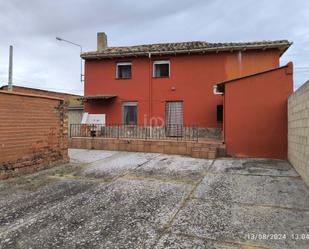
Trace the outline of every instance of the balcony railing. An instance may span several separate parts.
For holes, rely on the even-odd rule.
[[[193,141],[197,141],[199,137],[199,131],[197,127],[193,126],[187,126],[179,124],[173,124],[162,126],[147,126],[127,125],[119,124],[109,125],[87,124],[70,124],[70,137],[91,137],[112,138],[125,139],[123,138],[134,139],[141,139],[150,140],[154,139],[159,140],[176,140]]]

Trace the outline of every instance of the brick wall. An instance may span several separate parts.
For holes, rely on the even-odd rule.
[[[58,98],[31,94],[19,93],[10,93],[6,91],[0,91],[0,179],[4,179],[9,177],[32,172],[49,167],[57,163],[68,161],[68,154],[67,150],[68,146],[67,135],[67,120],[66,107],[63,100]]]
[[[288,158],[291,163],[306,182],[309,186],[309,81],[308,81],[294,93],[289,97],[288,104]]]

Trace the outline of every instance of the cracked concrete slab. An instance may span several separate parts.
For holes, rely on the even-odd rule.
[[[218,201],[209,201],[194,199],[183,209],[179,213],[171,229],[172,233],[178,233],[220,241],[231,241],[246,244],[249,246],[257,246],[277,249],[288,248],[299,248],[303,249],[308,248],[308,240],[299,240],[297,241],[292,239],[292,234],[307,234],[309,230],[309,211],[305,212],[292,210],[253,206],[241,205],[233,203]],[[252,240],[247,236],[252,234],[254,235],[273,234],[285,234],[288,238],[280,240],[263,239],[259,240]]]
[[[66,248],[123,248],[124,244],[126,248],[149,248],[154,244],[160,233],[178,209],[185,195],[191,190],[190,186],[177,184],[163,183],[153,181],[149,182],[134,180],[118,180],[111,184],[105,185],[99,185],[93,188],[89,188],[81,193],[76,190],[74,195],[64,197],[59,195],[59,203],[48,203],[44,206],[35,205],[38,201],[27,205],[22,213],[23,219],[14,216],[15,210],[2,209],[1,213],[10,218],[10,226],[4,226],[0,233],[0,248],[53,248],[57,247]],[[41,196],[41,201],[44,202],[44,190],[37,192],[34,196]],[[54,190],[55,186],[52,186],[49,190]]]
[[[122,175],[135,168],[146,163],[152,159],[157,156],[157,154],[145,153],[137,153],[120,152],[102,160],[97,161],[92,163],[84,170],[80,174],[84,176],[99,178],[111,179]]]
[[[301,179],[297,178],[297,179],[285,177],[256,176],[254,175],[239,175],[217,174],[209,174],[204,177],[201,183],[196,190],[195,197],[207,200],[220,200],[226,202],[237,202],[250,204],[267,205],[298,209],[305,209],[309,211],[309,188]]]
[[[76,163],[90,163],[107,158],[118,153],[117,151],[112,151],[96,150],[76,149],[70,149],[69,151],[69,155],[71,162]]]
[[[15,195],[11,198],[7,198],[5,203],[1,203],[0,210],[1,215],[0,218],[0,231],[7,230],[7,226],[9,226],[13,222],[19,223],[24,221],[25,217],[30,216],[35,213],[39,210],[42,210],[65,200],[92,187],[93,185],[92,183],[74,180],[66,180],[64,181],[59,181],[46,187],[42,188],[38,191],[34,192],[23,193],[22,195]]]
[[[194,181],[200,179],[204,173],[208,171],[213,161],[213,160],[198,159],[194,158],[187,157],[174,155],[160,155],[149,162],[136,169],[131,173],[137,176],[159,178],[163,178],[179,180],[183,180]]]
[[[191,236],[187,236],[172,234],[166,234],[159,240],[155,248],[156,249],[236,249],[240,248],[241,245],[227,242],[218,242],[211,240],[207,240],[202,238],[198,238]],[[253,249],[255,248],[250,248]]]
[[[211,167],[210,172],[217,172],[233,174],[246,174],[261,175],[284,176],[299,177],[299,175],[287,161],[280,160],[264,159],[257,159],[251,158],[243,159],[227,158],[222,159],[217,159]]]
[[[177,156],[157,154],[78,150],[69,151],[73,162],[30,175],[0,182],[0,248],[162,248],[210,248],[214,249],[259,248],[308,248],[309,237],[303,240],[291,240],[291,233],[309,234],[309,214],[307,210],[308,189],[304,187],[302,180],[287,162],[275,160],[231,159],[208,160]],[[288,237],[282,240],[248,238],[248,233],[255,235],[286,233]]]

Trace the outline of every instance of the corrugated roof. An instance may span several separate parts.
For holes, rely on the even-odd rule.
[[[112,58],[119,57],[142,56],[148,56],[150,53],[154,55],[174,54],[189,53],[197,53],[214,52],[227,51],[259,49],[263,50],[273,48],[282,50],[281,55],[292,43],[287,40],[277,40],[275,41],[266,41],[248,42],[216,43],[212,43],[204,41],[181,42],[177,43],[165,43],[142,45],[119,47],[108,47],[101,51],[86,52],[81,54],[82,59],[89,59]]]

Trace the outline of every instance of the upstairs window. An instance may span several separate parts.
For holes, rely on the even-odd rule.
[[[128,125],[137,125],[137,102],[124,102],[123,105],[123,124]]]
[[[166,60],[161,60],[163,61],[155,61],[153,64],[153,77],[169,77],[170,75],[170,61]]]
[[[132,75],[131,69],[132,63],[130,62],[120,62],[122,63],[117,63],[116,68],[116,78],[119,79],[130,79]]]

